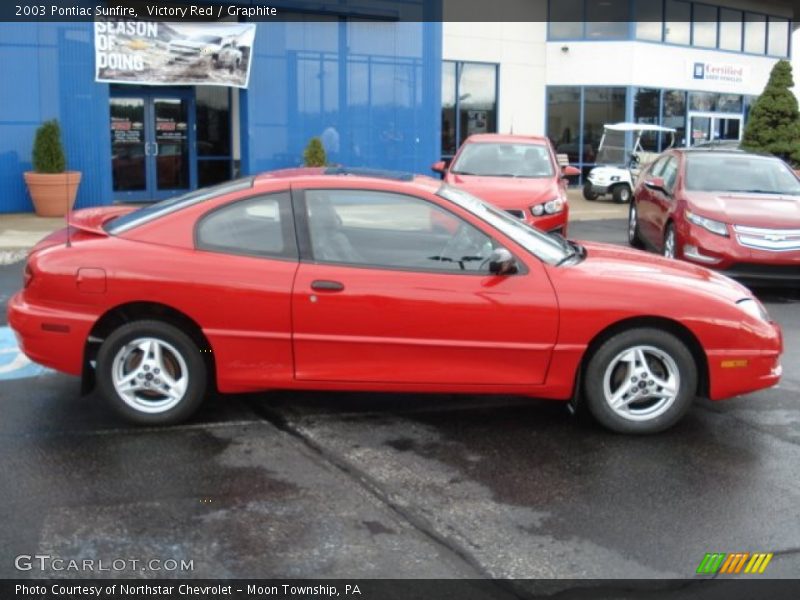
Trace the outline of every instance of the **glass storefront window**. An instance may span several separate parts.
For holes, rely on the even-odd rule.
[[[634,121],[638,123],[659,124],[660,90],[656,89],[639,89],[634,99]],[[641,144],[643,149],[647,151],[655,152],[659,151],[659,136],[657,132],[644,132],[641,137]]]
[[[721,8],[720,13],[719,48],[724,50],[737,51],[742,51],[742,19],[743,15],[741,11]]]
[[[581,159],[580,144],[580,115],[581,91],[579,87],[549,87],[547,91],[547,134],[555,148],[557,153],[568,155],[570,163],[579,163]]]
[[[624,39],[628,37],[628,0],[603,0],[599,2],[589,1],[586,5],[586,22],[585,39]]]
[[[661,2],[654,2],[651,0],[635,0],[634,8],[636,23],[636,38],[641,40],[656,41],[661,41],[663,30],[663,11]]]
[[[665,90],[663,94],[663,108],[662,125],[676,129],[675,138],[675,146],[679,147],[685,145],[686,135],[686,92],[678,90]]]
[[[583,37],[584,13],[584,0],[550,0],[549,5],[549,39],[579,39]]]
[[[768,26],[768,43],[767,54],[774,56],[784,57],[788,56],[788,48],[789,24],[787,20],[770,16]]]
[[[746,13],[745,18],[744,51],[748,53],[764,54],[766,46],[766,16],[750,13]]]
[[[497,82],[497,66],[492,64],[463,63],[460,68],[458,89],[459,113],[459,138],[462,143],[471,134],[496,132]]]
[[[442,145],[441,151],[443,155],[448,156],[454,155],[457,149],[456,142],[456,120],[455,116],[456,96],[456,62],[445,61],[443,64],[442,75]]]
[[[196,86],[197,152],[199,156],[231,156],[230,100],[228,87]]]
[[[689,92],[689,108],[691,111],[712,112],[717,110],[719,94],[710,92]]]
[[[626,88],[622,87],[606,88],[594,88],[586,87],[584,91],[584,111],[583,134],[583,153],[582,162],[587,163],[594,163],[596,158],[599,143],[603,134],[603,125],[610,123],[625,121]]]
[[[717,110],[721,112],[736,113],[742,112],[743,106],[743,99],[742,95],[736,94],[719,94],[717,105]]]
[[[693,9],[692,34],[692,43],[694,46],[707,48],[716,48],[717,44],[717,7],[701,4],[694,4]]]
[[[477,63],[444,61],[442,71],[442,157],[453,157],[459,146],[469,135],[481,133],[497,133],[497,65]]]
[[[691,9],[690,3],[680,0],[666,0],[665,6],[666,12],[665,41],[674,44],[688,45],[690,42],[690,31]]]

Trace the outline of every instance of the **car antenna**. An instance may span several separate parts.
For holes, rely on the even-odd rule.
[[[70,219],[71,205],[69,197],[69,171],[67,171],[65,180],[65,193],[66,211],[65,215],[66,221],[66,247],[71,247],[70,226]]]

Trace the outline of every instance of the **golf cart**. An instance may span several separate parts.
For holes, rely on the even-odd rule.
[[[604,125],[604,131],[599,145],[596,163],[600,165],[591,170],[583,187],[583,197],[588,200],[595,200],[601,195],[610,194],[617,203],[626,203],[630,201],[635,180],[641,167],[648,164],[657,157],[659,153],[645,151],[641,145],[641,139],[644,134],[651,132],[669,134],[669,148],[674,144],[675,129],[651,124],[622,122]],[[627,147],[632,147],[633,151],[629,155],[625,152]],[[632,144],[625,144],[631,138]]]

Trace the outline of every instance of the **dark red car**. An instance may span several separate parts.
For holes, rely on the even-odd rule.
[[[628,231],[629,242],[636,247],[647,246],[669,257],[678,258],[711,268],[749,283],[767,282],[796,284],[800,278],[800,179],[784,162],[774,157],[721,148],[672,150],[662,155],[639,176],[629,214]]]
[[[579,175],[579,170],[571,166],[560,168],[549,139],[541,136],[504,135],[500,134],[475,134],[467,138],[449,164],[437,162],[431,168],[442,174],[445,182],[463,189],[489,202],[545,232],[556,232],[566,236],[569,211],[566,177]]]
[[[757,299],[744,287],[706,269],[614,246],[578,243],[545,234],[460,189],[430,178],[343,170],[300,169],[245,178],[142,208],[111,207],[81,210],[71,215],[69,228],[50,235],[32,250],[25,269],[24,288],[9,301],[9,321],[25,354],[38,363],[84,378],[85,389],[95,380],[104,396],[126,417],[140,423],[175,423],[191,415],[212,387],[223,393],[292,389],[518,394],[582,403],[606,426],[618,431],[644,433],[662,430],[677,422],[697,395],[720,399],[775,385],[780,378],[781,333]]]

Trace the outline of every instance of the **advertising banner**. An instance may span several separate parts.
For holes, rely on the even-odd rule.
[[[97,82],[132,83],[143,85],[216,85],[246,88],[248,84],[256,25],[252,23],[221,22],[211,23],[176,23],[137,21],[98,21],[94,24],[95,46],[95,78]]]

